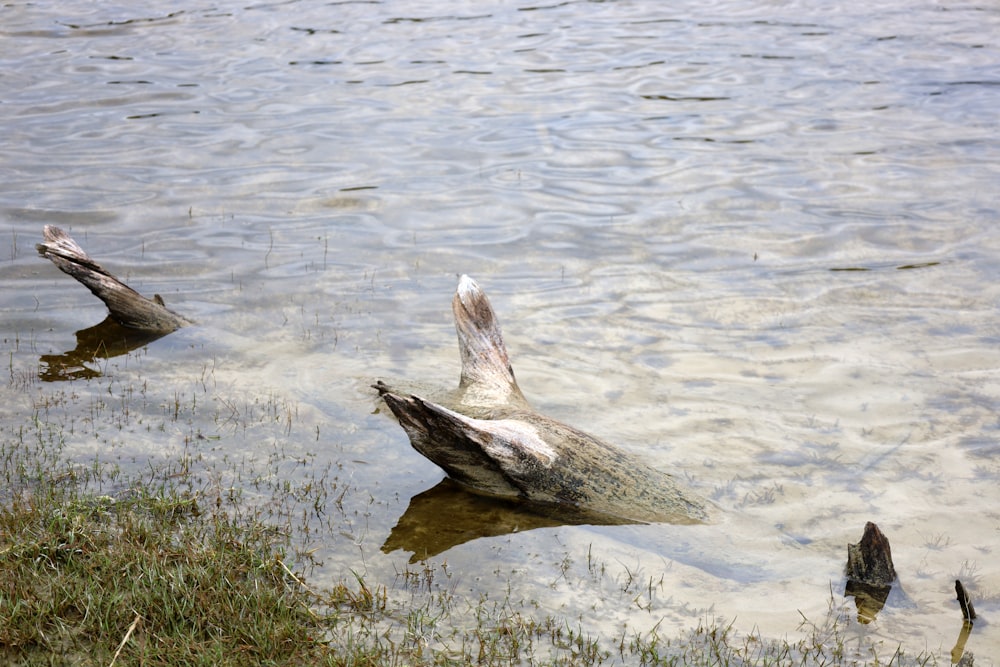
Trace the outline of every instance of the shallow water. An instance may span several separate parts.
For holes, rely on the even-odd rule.
[[[986,620],[1000,609],[1000,571],[991,555],[997,543],[1000,363],[997,185],[1000,10],[980,4],[894,2],[871,7],[730,0],[710,3],[572,2],[552,5],[412,2],[174,4],[170,13],[91,3],[15,4],[4,9],[0,207],[4,229],[0,328],[11,375],[2,400],[7,439],[36,413],[67,426],[66,450],[81,461],[106,460],[129,470],[187,452],[211,466],[235,461],[293,484],[319,476],[331,489],[313,535],[317,581],[339,579],[351,568],[390,578],[428,546],[428,516],[486,510],[470,497],[444,494],[432,512],[407,511],[411,499],[441,482],[440,470],[414,452],[367,385],[377,379],[448,389],[458,380],[458,359],[449,304],[459,273],[475,275],[499,313],[522,390],[540,410],[636,451],[718,503],[725,518],[712,526],[539,526],[493,508],[514,530],[458,544],[431,558],[457,575],[456,592],[475,598],[504,591],[540,613],[558,611],[612,642],[627,627],[668,631],[716,616],[771,636],[794,636],[803,617],[817,619],[842,598],[846,546],[873,520],[890,539],[905,598],[851,631],[902,643],[907,651],[950,650],[961,624],[952,584],[961,577]],[[73,350],[76,332],[104,319],[103,305],[33,252],[46,222],[67,228],[88,252],[143,293],[156,294],[199,323],[125,355],[87,363],[94,378],[41,382],[63,372],[43,357]],[[1000,636],[987,624],[974,630],[967,647],[982,662],[1000,653]],[[623,580],[651,581],[641,602]],[[605,563],[607,578],[590,576],[593,562]]]

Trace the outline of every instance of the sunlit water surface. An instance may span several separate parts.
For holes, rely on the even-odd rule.
[[[248,504],[269,496],[260,484],[326,488],[272,514],[309,525],[317,585],[357,572],[388,580],[427,553],[454,516],[490,510],[448,490],[430,511],[407,510],[410,500],[441,482],[441,471],[417,454],[368,386],[379,378],[432,391],[456,384],[459,366],[449,304],[459,273],[473,274],[493,298],[522,388],[536,407],[643,456],[720,505],[721,522],[706,526],[507,526],[429,557],[432,568],[447,563],[456,595],[509,599],[535,615],[562,614],[610,644],[626,632],[681,630],[713,617],[775,637],[795,637],[800,623],[843,604],[845,550],[871,520],[889,537],[903,592],[870,624],[850,628],[912,651],[949,651],[962,625],[953,580],[963,579],[985,620],[999,613],[1000,403],[1000,216],[996,196],[1000,175],[1000,8],[967,2],[577,2],[555,3],[358,2],[194,3],[182,0],[160,10],[82,2],[9,4],[2,10],[0,188],[2,341],[11,378],[0,399],[8,444],[36,416],[64,426],[65,451],[80,462],[136,471],[186,455],[205,467],[204,488],[241,484]],[[57,358],[75,347],[75,333],[103,320],[104,306],[33,251],[45,223],[63,226],[96,258],[146,294],[158,293],[198,324],[125,355],[68,367]],[[988,624],[977,626],[967,645],[981,663],[1000,655],[1000,635]]]

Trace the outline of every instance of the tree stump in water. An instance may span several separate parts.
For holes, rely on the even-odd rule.
[[[165,334],[194,323],[165,307],[163,300],[158,294],[149,299],[139,294],[93,260],[82,249],[67,233],[55,226],[46,225],[43,230],[44,242],[36,245],[39,254],[53,262],[59,269],[76,279],[106,304],[112,318],[124,327],[151,333]]]
[[[858,544],[848,545],[847,575],[848,579],[875,586],[890,586],[896,580],[897,576],[893,565],[889,541],[876,525],[871,522],[867,522],[861,540]]]
[[[966,622],[971,624],[977,617],[971,599],[961,581],[956,578],[955,583],[956,595],[963,614],[963,618]]]
[[[889,541],[875,523],[867,522],[860,542],[856,544],[849,544],[846,571],[847,581],[844,594],[853,596],[858,610],[858,621],[864,623],[870,623],[883,607],[897,576],[893,565]]]

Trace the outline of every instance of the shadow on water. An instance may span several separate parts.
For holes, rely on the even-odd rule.
[[[108,359],[126,354],[167,335],[163,332],[145,331],[124,327],[109,316],[99,324],[76,332],[77,344],[74,349],[60,354],[45,354],[40,357],[39,377],[43,381],[50,382],[101,377],[102,373],[89,365],[100,359]]]
[[[450,479],[445,478],[435,486],[412,497],[406,510],[398,520],[381,548],[385,554],[401,549],[412,553],[409,563],[418,562],[437,555],[451,548],[479,538],[500,536],[539,528],[569,525],[624,525],[636,522],[568,507],[488,497],[472,493]]]

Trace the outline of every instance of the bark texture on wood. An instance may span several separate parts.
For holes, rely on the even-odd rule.
[[[563,504],[602,513],[632,522],[702,523],[709,519],[707,504],[694,496],[685,494],[671,476],[652,468],[629,454],[576,429],[533,412],[516,412],[499,419],[478,419],[466,416],[415,396],[398,395],[383,384],[375,386],[408,435],[414,448],[442,468],[453,480],[481,493],[542,503]]]
[[[517,385],[502,338],[499,323],[485,294],[469,276],[462,276],[453,303],[462,363],[461,382],[449,408],[396,390],[380,382],[374,386],[408,435],[412,446],[464,486],[484,494],[569,506],[632,522],[702,523],[711,520],[712,504],[683,489],[670,474],[652,468],[638,458],[599,439],[532,410]]]
[[[46,225],[43,231],[44,242],[36,246],[40,255],[50,260],[61,270],[80,282],[107,305],[112,318],[123,326],[142,331],[161,334],[169,333],[194,322],[166,308],[160,295],[154,295],[153,299],[146,298],[128,286],[88,256],[78,244],[68,234],[58,227]]]
[[[897,576],[893,566],[889,541],[874,523],[867,521],[861,541],[856,544],[849,544],[846,570],[847,580],[845,588],[845,596],[854,596],[860,623],[870,623],[884,606]]]
[[[893,565],[889,541],[876,525],[871,522],[867,522],[861,540],[858,544],[848,545],[848,556],[846,573],[849,580],[874,586],[889,586],[896,580],[897,576]]]

